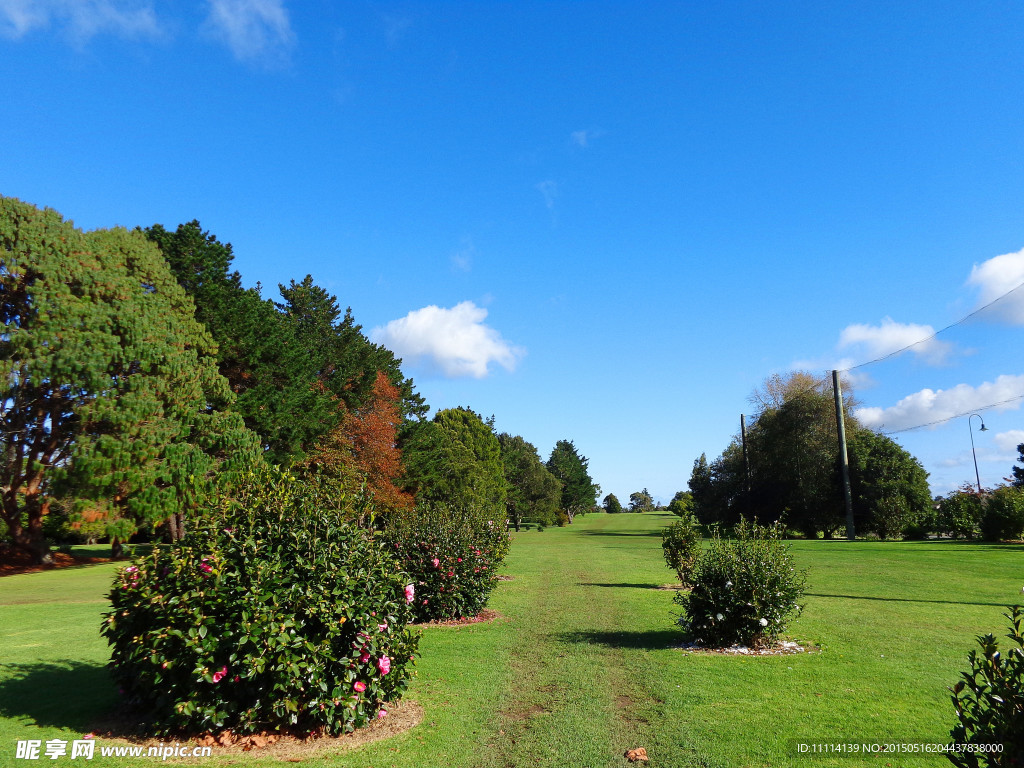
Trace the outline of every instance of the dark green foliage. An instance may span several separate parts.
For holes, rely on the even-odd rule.
[[[629,512],[646,512],[654,509],[654,502],[652,497],[648,490],[645,488],[641,491],[630,493],[630,499]]]
[[[706,524],[714,522],[717,511],[712,499],[713,491],[713,479],[705,452],[699,458],[695,459],[688,486],[693,499],[694,511],[700,521]]]
[[[302,460],[318,440],[338,426],[344,415],[338,404],[354,412],[370,398],[378,371],[383,371],[401,392],[401,409],[406,416],[421,416],[426,410],[421,397],[413,391],[412,381],[404,378],[393,353],[368,341],[348,310],[343,315],[335,298],[306,276],[302,282],[278,286],[284,302],[277,304],[262,298],[258,290],[242,288],[240,273],[229,271],[234,257],[231,245],[219,242],[215,236],[203,231],[198,221],[191,221],[171,233],[158,224],[146,229],[146,235],[158,244],[180,285],[196,300],[196,318],[207,327],[218,345],[218,363],[237,398],[234,408],[260,437],[269,460],[285,465]]]
[[[983,512],[983,507],[981,497],[971,485],[965,484],[961,488],[942,499],[940,503],[939,516],[939,523],[940,529],[955,538],[973,539],[977,535]]]
[[[256,457],[257,443],[236,415],[225,410],[233,396],[217,369],[212,338],[194,318],[194,304],[175,280],[157,249],[138,233],[119,229],[82,233],[52,210],[45,211],[9,198],[0,198],[0,300],[4,329],[0,336],[0,363],[4,385],[2,415],[4,461],[0,467],[4,520],[16,544],[46,560],[40,525],[52,496],[109,503],[108,532],[125,537],[140,523],[159,521],[198,507],[213,487]]]
[[[694,642],[714,647],[737,644],[756,646],[772,642],[783,632],[794,613],[800,610],[798,602],[804,592],[805,572],[797,571],[788,545],[781,540],[782,528],[778,525],[764,527],[744,519],[735,526],[735,540],[723,540],[716,535],[708,548],[698,555],[690,571],[691,592],[677,592],[673,601],[684,609],[679,623]]]
[[[983,501],[983,511],[979,526],[981,537],[987,541],[1014,540],[1022,538],[1024,534],[1024,489],[1011,486],[1001,486],[990,493]]]
[[[601,487],[595,484],[587,469],[589,459],[579,454],[572,441],[560,440],[552,451],[546,464],[549,471],[562,483],[561,508],[566,521],[571,523],[576,514],[585,513],[593,509]]]
[[[1024,443],[1017,445],[1019,457],[1016,463],[1022,466],[1012,466],[1013,486],[1020,488],[1024,487]]]
[[[691,514],[683,514],[681,519],[664,528],[662,532],[662,542],[663,552],[667,565],[677,573],[680,584],[684,586],[688,584],[693,566],[700,549],[700,528],[697,519]]]
[[[911,533],[925,521],[932,504],[927,478],[928,474],[917,459],[890,438],[864,429],[858,429],[851,432],[849,451],[851,482],[857,531],[864,533],[871,532],[884,539],[901,537]]]
[[[475,508],[483,510],[490,519],[505,520],[506,483],[500,445],[491,425],[467,407],[440,410],[431,422],[414,423],[404,432],[401,448],[406,471],[405,486],[420,501],[447,504],[461,508]]]
[[[401,567],[408,574],[415,588],[413,610],[418,621],[443,620],[477,615],[485,606],[490,593],[497,584],[497,568],[508,552],[510,540],[503,520],[490,518],[483,509],[460,508],[439,504],[419,504],[415,510],[390,518],[385,533],[386,539]]]
[[[695,513],[695,506],[692,492],[686,491],[679,491],[674,496],[668,506],[668,511],[680,517],[687,517]]]
[[[112,611],[106,615],[101,630],[112,646],[111,670],[127,701],[147,713],[157,734],[189,734],[226,729],[241,733],[283,729],[298,733],[351,731],[378,716],[385,701],[397,701],[406,687],[418,638],[405,627],[412,614],[405,588],[408,582],[387,550],[363,531],[343,521],[338,506],[359,505],[359,499],[326,498],[315,486],[269,469],[250,478],[234,499],[226,499],[176,547],[158,549],[119,572],[110,595]]]
[[[617,497],[613,494],[609,494],[603,499],[602,506],[606,512],[612,514],[623,513],[623,508]]]
[[[951,751],[946,753],[950,761],[960,768],[977,768],[981,766],[1024,766],[1024,623],[1024,610],[1015,604],[1005,616],[1010,620],[1010,647],[1001,652],[994,636],[989,634],[977,638],[980,649],[969,652],[970,671],[961,673],[961,679],[950,690],[958,721],[950,733],[954,745],[971,745],[978,751]]]
[[[540,529],[555,524],[561,497],[561,485],[542,463],[536,448],[521,437],[503,433],[498,436],[501,452],[501,457],[507,489],[506,504],[508,523],[518,531],[524,523],[533,523]]]

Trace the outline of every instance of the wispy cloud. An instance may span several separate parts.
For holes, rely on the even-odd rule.
[[[899,323],[886,316],[878,326],[863,324],[851,324],[841,331],[837,348],[843,350],[858,349],[866,358],[879,358],[912,345],[908,351],[930,365],[939,365],[945,363],[953,350],[953,344],[931,338],[935,333],[933,326],[910,323]]]
[[[370,334],[371,340],[390,349],[398,356],[411,362],[422,362],[434,367],[449,378],[464,377],[482,378],[488,375],[491,363],[496,363],[511,371],[526,351],[505,341],[498,331],[484,324],[488,311],[466,300],[449,309],[432,305],[411,312],[406,316],[376,328]]]
[[[384,25],[387,44],[388,48],[395,48],[405,36],[408,30],[412,27],[413,21],[411,17],[385,14],[382,20]]]
[[[151,0],[0,0],[0,35],[17,40],[35,29],[46,29],[52,26],[62,30],[77,44],[83,44],[98,34],[114,34],[125,38],[155,36],[161,33]]]
[[[974,265],[967,283],[979,288],[979,305],[986,305],[1024,282],[1024,249],[1017,252],[999,255],[979,264]],[[1024,287],[992,306],[986,313],[1003,321],[1014,324],[1024,324]]]
[[[534,186],[542,195],[545,205],[549,211],[554,211],[556,202],[559,193],[557,181],[547,179]]]
[[[1000,411],[1018,409],[1024,400],[1024,375],[1001,375],[993,382],[985,382],[977,387],[961,384],[946,390],[924,389],[906,397],[888,408],[864,407],[856,409],[854,413],[861,422],[870,428],[892,431],[930,424],[991,406]]]
[[[473,262],[477,251],[471,238],[467,237],[462,240],[460,248],[451,254],[451,262],[453,269],[463,272],[469,272],[472,268]]]
[[[1017,446],[1024,443],[1024,430],[1016,429],[998,433],[994,436],[993,441],[997,447],[1002,453],[1014,456],[1018,454]]]
[[[604,135],[604,131],[597,129],[584,129],[571,132],[570,137],[570,143],[578,148],[585,149],[589,147],[593,140],[598,138]]]
[[[283,0],[208,0],[209,12],[203,28],[208,35],[224,43],[239,61],[260,63],[266,65],[280,64],[286,62],[295,38]]]

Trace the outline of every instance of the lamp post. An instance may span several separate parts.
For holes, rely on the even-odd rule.
[[[973,438],[973,429],[971,420],[974,416],[978,417],[981,423],[980,431],[983,432],[988,430],[984,423],[983,419],[980,414],[974,413],[969,416],[969,430],[971,439],[972,451],[972,455],[974,459],[974,464],[976,472],[976,479],[979,496],[982,491],[980,481],[980,476],[978,472],[977,460]]]

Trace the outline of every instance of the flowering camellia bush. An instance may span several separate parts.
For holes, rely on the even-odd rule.
[[[946,753],[949,760],[960,768],[976,768],[980,766],[1011,766],[1024,764],[1024,609],[1015,604],[1005,616],[1010,620],[1010,647],[1002,654],[992,633],[979,637],[980,654],[974,649],[968,654],[971,671],[961,673],[961,679],[950,689],[958,721],[951,733],[954,745],[970,745],[983,748],[976,751],[963,750]]]
[[[796,570],[789,547],[782,539],[782,528],[778,524],[766,527],[743,520],[734,528],[735,540],[724,540],[716,535],[708,549],[698,554],[690,572],[691,592],[677,592],[673,601],[684,609],[679,623],[695,642],[711,646],[730,646],[736,644],[758,646],[773,642],[785,628],[791,616],[800,610],[798,603],[804,592],[805,572]]]
[[[414,589],[383,546],[318,502],[314,488],[269,469],[251,478],[232,500],[225,500],[177,547],[157,550],[119,572],[110,596],[113,610],[105,616],[101,630],[112,647],[111,670],[127,702],[147,712],[155,733],[195,733],[228,729],[241,733],[283,729],[299,733],[341,733],[386,715],[386,702],[397,701],[406,688],[419,637],[407,628]]]
[[[483,609],[497,581],[496,570],[508,552],[510,541],[505,524],[487,518],[477,511],[437,505],[422,505],[410,512],[393,516],[387,525],[386,538],[402,569],[410,575],[415,593],[412,604],[417,621],[450,619],[476,615]]]
[[[696,517],[688,510],[684,510],[680,515],[681,519],[666,527],[662,531],[662,545],[666,564],[676,572],[681,584],[685,586],[689,583],[690,573],[700,549],[700,530]]]

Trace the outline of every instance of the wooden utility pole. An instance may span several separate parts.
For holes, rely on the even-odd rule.
[[[852,505],[852,495],[851,491],[843,403],[839,374],[838,370],[833,370],[832,375],[840,456],[846,516],[847,539],[851,541],[855,539],[855,530]]]

